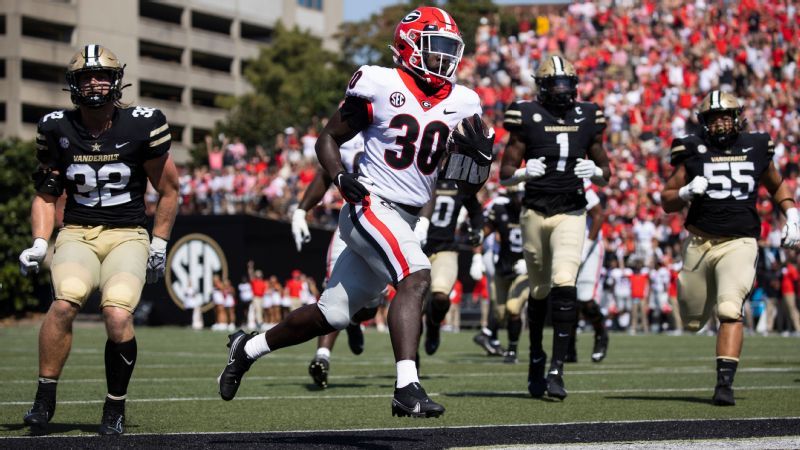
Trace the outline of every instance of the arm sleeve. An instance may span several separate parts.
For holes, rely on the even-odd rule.
[[[464,205],[467,210],[469,218],[470,226],[474,230],[482,229],[484,221],[483,212],[480,203],[475,195],[472,195],[465,198]]]
[[[361,97],[351,96],[347,96],[339,111],[343,121],[345,121],[352,130],[361,131],[367,128],[372,122],[372,107],[370,102]]]
[[[171,133],[165,115],[159,110],[155,110],[147,130],[148,134],[148,147],[145,154],[145,160],[155,159],[162,156],[169,151],[171,144]]]
[[[687,160],[690,154],[689,150],[686,144],[683,139],[679,138],[675,138],[672,142],[670,153],[670,163],[674,168]]]
[[[606,118],[602,110],[599,106],[595,105],[597,109],[595,110],[594,127],[594,134],[602,134],[606,127]]]

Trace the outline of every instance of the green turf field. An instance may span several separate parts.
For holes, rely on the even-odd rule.
[[[527,364],[505,365],[500,358],[487,358],[471,340],[472,332],[444,333],[442,346],[434,357],[422,356],[422,383],[430,395],[448,409],[442,419],[393,418],[390,412],[394,367],[388,335],[367,331],[365,353],[359,356],[350,354],[344,334],[331,358],[330,388],[320,392],[311,382],[306,370],[316,344],[311,342],[266,356],[252,367],[234,401],[224,402],[218,398],[216,378],[226,360],[226,333],[175,328],[138,328],[139,357],[129,391],[126,433],[148,433],[382,428],[389,427],[453,426],[627,420],[800,416],[800,338],[746,336],[743,358],[736,379],[737,406],[730,408],[713,407],[709,401],[715,383],[713,336],[633,336],[613,334],[608,358],[600,364],[590,363],[591,335],[580,335],[578,347],[580,363],[567,365],[565,381],[570,396],[562,403],[531,399],[526,390]],[[73,349],[60,382],[57,411],[52,424],[57,434],[95,434],[106,390],[103,365],[104,331],[100,324],[77,324],[75,330]],[[36,390],[38,326],[0,328],[0,437],[27,435],[27,429],[21,426],[23,413],[29,408]],[[527,355],[527,335],[523,335],[522,356]]]

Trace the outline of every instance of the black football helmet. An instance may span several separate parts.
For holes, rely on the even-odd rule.
[[[534,78],[539,90],[538,97],[539,102],[546,106],[550,106],[562,109],[567,109],[573,106],[577,97],[577,90],[578,78],[574,66],[560,56],[552,56],[543,61],[537,70]]]
[[[710,143],[717,147],[726,147],[732,144],[737,138],[739,133],[744,127],[744,121],[739,119],[743,110],[736,97],[730,93],[714,90],[703,99],[698,109],[697,116],[703,131],[705,139]],[[720,127],[722,128],[711,127],[714,116],[720,114],[729,115],[732,119],[732,127]]]

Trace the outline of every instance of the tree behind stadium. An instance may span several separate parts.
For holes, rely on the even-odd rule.
[[[17,314],[36,306],[38,301],[34,294],[34,289],[37,285],[47,283],[49,275],[45,274],[24,278],[20,273],[18,256],[21,250],[27,248],[31,241],[30,208],[34,192],[33,183],[30,177],[36,168],[37,164],[33,142],[14,139],[1,139],[0,144],[0,254],[2,258],[0,265],[0,317],[6,317],[12,314]]]
[[[259,143],[270,151],[275,136],[287,127],[304,127],[309,125],[314,117],[325,117],[335,108],[343,97],[346,84],[352,74],[351,68],[339,54],[322,48],[322,40],[296,28],[290,30],[278,23],[270,44],[261,48],[258,58],[244,63],[244,76],[253,88],[253,92],[234,98],[218,98],[218,104],[231,110],[225,120],[217,128],[228,136],[239,136],[249,148]],[[205,157],[205,149],[195,156]]]

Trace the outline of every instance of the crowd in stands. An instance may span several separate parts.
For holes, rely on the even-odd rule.
[[[665,214],[660,207],[660,194],[671,171],[669,152],[671,138],[701,131],[693,110],[703,96],[713,89],[729,90],[742,100],[748,131],[769,132],[775,144],[774,162],[798,199],[800,191],[797,181],[800,164],[800,77],[796,66],[800,55],[800,16],[794,1],[665,1],[602,0],[578,2],[565,6],[510,6],[518,22],[514,33],[501,34],[499,16],[482,18],[475,36],[465,36],[466,54],[459,69],[459,81],[477,90],[483,101],[484,119],[495,126],[498,161],[505,146],[506,134],[502,127],[503,112],[513,100],[535,98],[532,76],[539,62],[549,54],[558,53],[574,64],[580,76],[579,99],[600,104],[608,118],[605,139],[613,174],[610,185],[597,189],[608,217],[603,227],[607,255],[605,285],[612,302],[603,305],[612,311],[621,307],[614,300],[614,270],[651,274],[647,285],[650,309],[671,317],[671,303],[651,299],[669,297],[674,287],[674,274],[680,259],[682,214]],[[318,169],[314,150],[317,128],[302,130],[289,127],[271,143],[248,149],[237,139],[207,137],[208,165],[181,168],[182,214],[252,213],[286,221]],[[782,219],[763,186],[759,191],[758,211],[762,219],[760,269],[751,304],[751,317],[765,315],[769,329],[800,332],[796,303],[798,253],[779,248]],[[336,190],[330,190],[310,221],[323,226],[335,225],[340,199]],[[487,202],[497,192],[497,165],[480,198]],[[675,328],[674,318],[666,327]],[[752,327],[764,326],[758,320]]]

